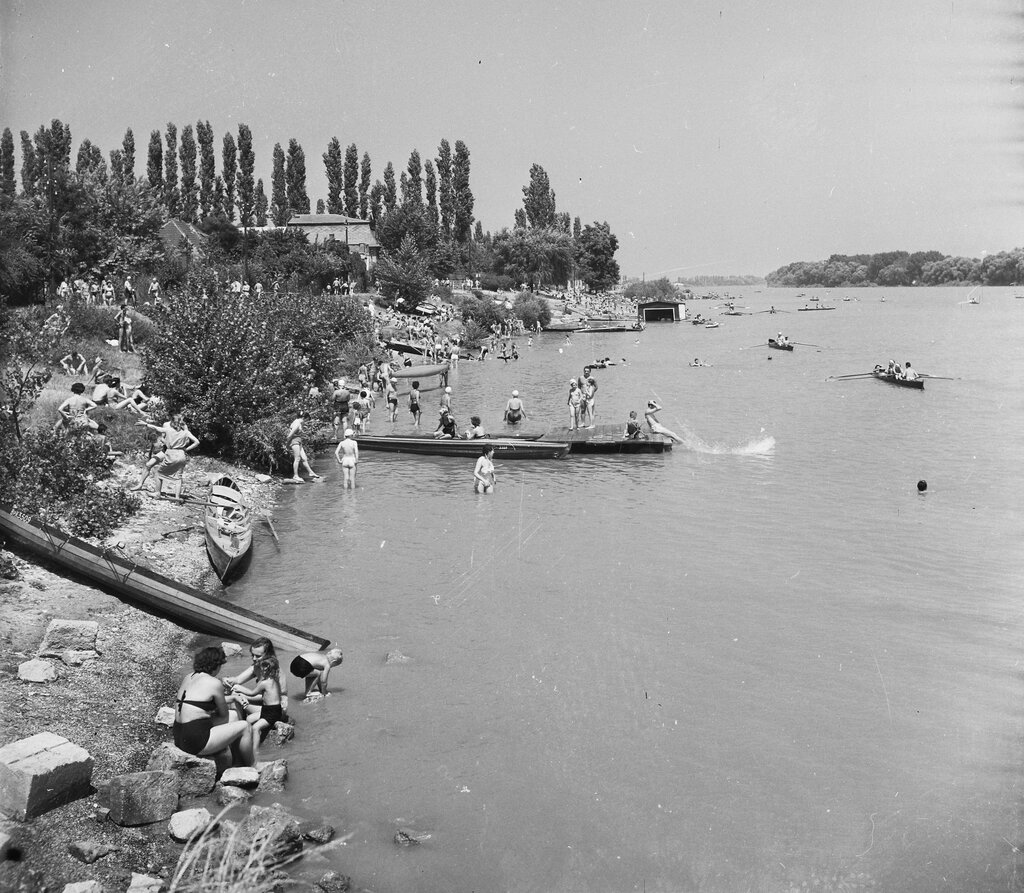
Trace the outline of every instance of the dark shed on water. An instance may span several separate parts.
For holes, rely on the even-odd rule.
[[[639,303],[637,309],[638,321],[645,324],[651,322],[678,322],[685,319],[686,315],[685,304],[680,300],[668,298]]]

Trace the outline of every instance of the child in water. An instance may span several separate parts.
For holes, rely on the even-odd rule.
[[[326,652],[309,652],[301,654],[294,658],[290,666],[290,674],[304,680],[305,685],[304,700],[315,700],[329,694],[326,689],[330,670],[343,662],[343,652],[339,649],[332,649]]]

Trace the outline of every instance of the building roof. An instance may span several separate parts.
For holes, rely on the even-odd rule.
[[[292,216],[289,220],[287,225],[304,226],[358,224],[368,224],[369,220],[338,214],[300,214]]]
[[[159,236],[166,250],[171,251],[180,249],[183,240],[196,249],[202,249],[206,246],[207,237],[192,224],[173,217],[165,223],[159,232]]]
[[[638,302],[638,309],[644,307],[658,305],[681,305],[685,303],[684,299],[678,298],[663,297],[662,298]]]

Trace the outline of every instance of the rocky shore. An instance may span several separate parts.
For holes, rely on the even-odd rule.
[[[90,794],[25,822],[0,821],[0,891],[62,891],[67,884],[93,883],[81,892],[166,889],[182,851],[182,841],[208,825],[222,806],[247,801],[253,788],[280,790],[287,775],[286,748],[264,747],[270,761],[234,780],[229,776],[214,784],[213,763],[198,758],[200,783],[181,781],[196,776],[196,768],[178,764],[181,754],[170,743],[169,729],[157,717],[170,703],[197,642],[197,635],[133,608],[87,583],[67,577],[23,554],[1,552],[0,561],[0,748],[46,732],[85,750],[92,761]],[[208,590],[218,585],[205,557],[201,507],[147,496],[139,513],[106,540],[158,572]],[[259,480],[253,472],[197,457],[186,468],[184,492],[203,494],[210,474],[231,472],[257,510],[272,506],[278,484]],[[306,841],[322,843],[331,838],[331,828],[301,826],[279,810],[261,815],[257,806],[247,821],[286,829],[291,854]],[[92,648],[65,647],[58,642],[42,648],[43,640],[61,637],[57,620],[85,622],[68,626],[94,632]],[[130,486],[141,477],[141,466],[126,464],[115,468],[120,485]],[[132,786],[154,793],[169,785],[174,794],[156,805],[133,794]],[[334,890],[347,889],[347,878],[324,879]],[[229,817],[241,820],[246,811],[235,809]]]

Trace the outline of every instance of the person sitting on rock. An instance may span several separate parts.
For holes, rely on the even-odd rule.
[[[232,691],[244,695],[248,701],[246,718],[252,727],[254,758],[258,762],[259,746],[277,722],[283,721],[283,712],[279,665],[276,655],[267,654],[254,663],[256,684],[250,689],[237,684],[232,686]]]

